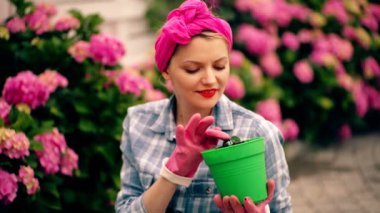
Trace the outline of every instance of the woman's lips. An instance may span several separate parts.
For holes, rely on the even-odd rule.
[[[202,96],[206,98],[210,98],[214,96],[217,90],[215,89],[209,89],[205,90],[199,91],[197,92],[202,95]]]

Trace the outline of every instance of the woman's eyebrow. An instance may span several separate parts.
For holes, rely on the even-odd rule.
[[[187,60],[183,62],[183,64],[187,63],[202,64],[202,62],[191,60]],[[220,58],[214,61],[214,62],[218,62],[224,60],[228,60],[228,57],[224,56]]]

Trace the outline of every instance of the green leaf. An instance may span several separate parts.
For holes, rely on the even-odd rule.
[[[44,148],[42,143],[34,140],[30,140],[30,145],[29,149],[35,151],[42,151]]]
[[[19,131],[24,131],[28,128],[32,126],[34,123],[33,118],[28,114],[24,112],[21,112],[14,108],[12,108],[10,114],[11,124],[12,122],[11,128],[12,128]]]
[[[79,129],[84,132],[91,133],[96,133],[98,128],[91,120],[81,119],[79,123]]]
[[[327,110],[331,109],[334,105],[333,101],[330,98],[326,97],[320,97],[318,100],[319,105],[324,109]]]

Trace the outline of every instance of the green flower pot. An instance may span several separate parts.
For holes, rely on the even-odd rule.
[[[231,195],[237,196],[242,204],[244,203],[244,198],[248,196],[256,203],[259,203],[267,198],[267,191],[266,184],[267,180],[266,176],[265,157],[265,143],[263,137],[257,137],[238,144],[226,147],[212,149],[204,151],[202,153],[203,158],[210,169],[212,175],[219,191],[222,196]]]

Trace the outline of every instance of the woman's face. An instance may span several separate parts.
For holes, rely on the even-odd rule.
[[[206,38],[199,36],[193,38],[189,44],[182,46],[178,46],[176,52],[172,57],[167,72],[163,73],[165,80],[171,80],[177,100],[178,104],[194,110],[208,110],[215,106],[215,105],[223,93],[228,80],[230,71],[229,62],[229,54],[226,42],[221,37],[208,37]]]

